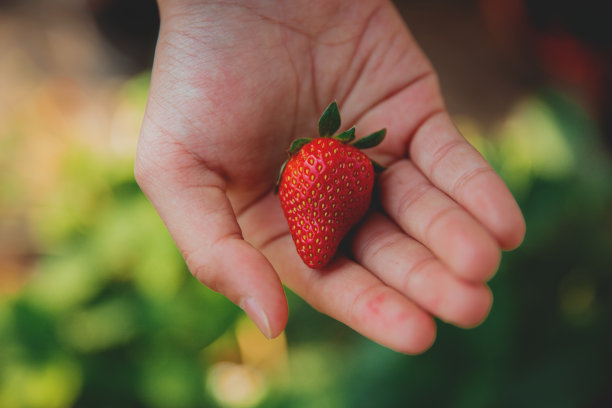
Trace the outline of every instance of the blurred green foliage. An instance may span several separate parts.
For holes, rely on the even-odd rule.
[[[37,272],[18,295],[2,299],[0,305],[0,407],[16,407],[107,406],[195,406],[203,401],[202,385],[205,372],[198,353],[230,327],[238,311],[223,298],[211,292],[191,278],[164,227],[133,181],[130,161],[102,160],[93,152],[77,148],[64,159],[65,171],[55,195],[57,201],[51,202],[39,213],[38,236],[45,250]]]
[[[505,178],[519,200],[527,220],[528,235],[521,249],[505,255],[497,276],[491,282],[496,301],[488,321],[469,332],[441,323],[436,344],[422,356],[403,356],[370,342],[333,320],[318,313],[289,291],[291,315],[287,331],[289,375],[278,375],[255,366],[262,378],[237,370],[242,363],[237,339],[242,313],[226,299],[202,286],[190,275],[159,218],[133,181],[131,159],[98,151],[77,142],[62,156],[59,182],[32,220],[36,238],[44,252],[33,276],[18,293],[0,297],[0,407],[248,407],[477,407],[603,407],[612,404],[612,250],[612,169],[591,122],[576,104],[558,94],[546,90],[518,104],[506,121],[488,135],[474,123],[461,129]],[[125,102],[143,109],[148,83],[146,77],[130,81],[125,88]],[[248,385],[260,387],[250,398],[238,398]],[[235,398],[222,398],[224,380]],[[230,374],[216,378],[220,371]]]

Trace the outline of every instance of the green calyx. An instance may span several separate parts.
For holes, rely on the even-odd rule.
[[[327,138],[332,136],[340,127],[341,123],[341,119],[337,103],[336,101],[333,101],[325,110],[319,120],[318,129],[320,137]]]
[[[386,133],[386,129],[382,129],[354,142],[355,136],[355,128],[353,127],[341,133],[334,135],[337,132],[341,125],[341,119],[337,103],[335,100],[326,109],[320,118],[318,128],[320,137],[325,138],[331,138],[346,144],[353,142],[352,145],[359,149],[364,149],[376,146],[384,140]],[[298,139],[295,143],[304,139]],[[290,150],[290,154],[295,152]]]
[[[386,129],[384,128],[355,141],[355,126],[341,133],[335,134],[340,129],[341,123],[341,119],[337,102],[333,101],[325,110],[321,116],[318,123],[318,129],[319,137],[335,139],[345,144],[350,144],[359,149],[363,149],[375,147],[383,141],[386,135]],[[282,165],[276,182],[275,193],[277,193],[282,177],[283,172],[290,157],[297,153],[303,146],[313,140],[313,138],[300,138],[293,141],[288,150],[289,157]],[[383,166],[371,160],[373,166],[376,173],[379,173],[385,170]]]
[[[376,146],[382,142],[386,135],[386,129],[382,129],[354,142],[353,146],[359,149],[363,149],[370,148]]]
[[[301,148],[312,140],[311,138],[301,138],[293,141],[288,151],[289,155],[291,156],[299,151]]]
[[[355,138],[355,127],[352,127],[352,128],[346,131],[332,137],[334,139],[342,142],[346,144],[352,142]]]

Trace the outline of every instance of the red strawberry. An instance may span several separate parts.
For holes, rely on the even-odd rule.
[[[340,126],[340,117],[337,105],[334,101],[326,110],[319,121],[319,133],[321,137],[314,139],[298,139],[291,146],[289,160],[284,164],[279,177],[279,196],[297,251],[304,262],[309,266],[315,268],[323,268],[333,257],[341,241],[351,228],[363,218],[370,205],[376,169],[383,169],[358,149],[375,146],[383,140],[386,130],[378,131],[350,145],[355,136],[354,128],[335,136],[331,136]]]

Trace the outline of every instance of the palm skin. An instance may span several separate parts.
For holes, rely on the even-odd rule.
[[[480,155],[457,133],[444,109],[435,74],[390,2],[382,1],[215,2],[160,1],[161,27],[148,102],[135,165],[136,179],[161,216],[195,277],[241,306],[268,337],[277,336],[285,326],[288,312],[281,281],[317,308],[385,346],[406,353],[421,353],[431,345],[436,334],[432,315],[460,326],[475,326],[487,316],[493,299],[486,283],[498,267],[501,249],[511,249],[521,242],[525,228],[521,213],[505,186]],[[273,186],[291,140],[315,136],[318,117],[330,101],[337,100],[343,117],[343,130],[355,124],[358,138],[386,126],[388,130],[385,141],[367,154],[389,168],[379,177],[379,191],[371,212],[347,240],[347,246],[323,272],[306,267],[297,254]]]

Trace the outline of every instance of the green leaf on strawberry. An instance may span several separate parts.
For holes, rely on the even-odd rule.
[[[381,143],[384,138],[385,138],[386,134],[386,127],[365,137],[354,142],[353,146],[359,149],[364,149],[374,147]]]
[[[370,160],[373,166],[375,173],[377,173],[377,174],[382,172],[387,169],[386,168],[375,161],[371,159]]]
[[[332,137],[332,138],[340,141],[344,143],[349,143],[355,139],[355,127],[352,127],[352,128],[339,134]]]
[[[329,137],[335,133],[340,127],[341,123],[341,119],[337,103],[334,101],[328,106],[322,115],[319,121],[318,125],[318,129],[320,137]]]
[[[313,140],[310,138],[301,138],[293,141],[288,151],[290,155],[292,155],[297,152],[306,144]]]

